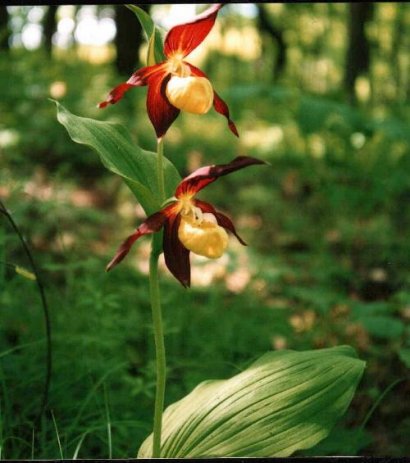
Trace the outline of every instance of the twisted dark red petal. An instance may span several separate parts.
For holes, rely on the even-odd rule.
[[[110,270],[123,260],[130,250],[135,241],[144,235],[158,232],[172,214],[174,209],[174,203],[161,210],[151,215],[121,244],[113,258],[106,267],[106,271]]]
[[[99,108],[103,108],[110,104],[114,104],[118,102],[129,89],[136,86],[143,86],[147,85],[147,79],[154,74],[158,72],[163,72],[164,64],[156,64],[156,65],[144,67],[138,70],[131,75],[127,82],[120,84],[110,91],[108,96],[105,101],[101,102],[98,106]]]
[[[215,110],[219,113],[226,117],[228,121],[228,126],[232,133],[238,137],[239,137],[239,134],[236,127],[235,123],[230,119],[230,115],[228,106],[227,105],[218,94],[217,94],[214,89],[214,96],[213,105]]]
[[[213,90],[214,95],[213,102],[214,109],[219,113],[226,117],[228,121],[228,126],[234,135],[239,136],[237,129],[234,123],[230,118],[230,114],[229,109],[227,105],[217,93]],[[190,68],[193,75],[200,77],[204,77],[210,80],[205,73],[198,68],[189,63],[185,62]]]
[[[168,100],[165,93],[166,87],[171,75],[165,71],[161,71],[150,76],[147,81],[148,85],[147,101],[146,104],[149,117],[154,127],[157,137],[161,138],[167,131],[179,114],[180,110],[173,106]]]
[[[181,218],[179,214],[171,216],[164,226],[163,243],[164,256],[167,267],[177,280],[185,287],[190,287],[190,267],[189,250],[186,249],[179,240],[178,235],[178,230]]]
[[[238,235],[234,226],[231,220],[224,214],[218,211],[210,204],[201,200],[195,199],[194,202],[196,206],[200,208],[204,212],[211,213],[216,217],[218,225],[222,226],[224,228],[233,234],[238,240],[242,245],[247,245],[242,238]]]
[[[173,27],[168,33],[165,39],[164,46],[164,53],[166,57],[170,57],[176,52],[181,52],[185,56],[192,52],[206,37],[214,25],[218,11],[222,8],[223,4],[215,4],[201,14],[196,16],[193,21]]]
[[[98,104],[99,109],[100,108],[104,108],[109,104],[114,104],[118,102],[129,89],[133,87],[133,86],[126,83],[121,83],[113,89],[110,92],[106,99],[102,102]]]
[[[153,76],[157,74],[164,74],[166,67],[165,63],[159,63],[153,65],[144,67],[134,72],[126,83],[135,86],[144,86],[148,84],[148,80]]]
[[[245,241],[239,236],[231,220],[224,214],[220,212],[216,211],[214,215],[216,216],[217,221],[219,225],[228,230],[236,237],[241,244],[245,246],[247,245]]]
[[[267,164],[263,161],[252,157],[244,156],[239,156],[234,159],[228,164],[215,165],[202,167],[198,169],[181,181],[176,190],[175,194],[177,198],[181,197],[182,195],[189,194],[193,195],[209,184],[213,182],[218,178],[243,168],[253,165],[262,164]]]

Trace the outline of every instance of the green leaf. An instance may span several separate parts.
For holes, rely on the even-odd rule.
[[[147,64],[148,66],[156,64],[158,61],[156,60],[155,53],[155,33],[153,33],[150,38],[148,42],[147,59]]]
[[[407,368],[410,368],[410,348],[403,348],[398,351],[399,359],[405,364]]]
[[[337,424],[332,430],[328,436],[317,445],[306,451],[304,456],[317,456],[338,455],[342,454],[351,456],[355,456],[359,454],[359,452],[373,442],[372,435],[367,431],[358,427],[351,429],[347,429]]]
[[[370,315],[368,316],[361,316],[356,318],[359,323],[361,323],[368,333],[376,337],[384,339],[392,339],[399,338],[403,334],[405,326],[401,320],[392,317],[381,315]]]
[[[148,42],[147,61],[147,65],[152,65],[164,61],[165,57],[163,51],[163,45],[164,39],[166,32],[161,28],[155,25],[150,15],[141,8],[135,5],[127,4],[126,7],[133,11],[137,17],[142,27]]]
[[[162,206],[157,187],[156,167],[157,163],[157,154],[143,150],[133,142],[127,130],[122,126],[116,123],[101,121],[77,116],[71,113],[56,101],[58,120],[67,130],[73,141],[89,146],[97,152],[106,168],[122,177],[144,209],[148,215],[158,210]],[[173,195],[176,187],[181,180],[177,170],[170,161],[164,158],[165,191],[168,198]]]
[[[266,354],[244,371],[228,380],[208,381],[202,383],[183,399],[167,408],[163,418],[162,451],[161,456],[169,458],[222,457],[286,457],[298,450],[311,447],[327,436],[338,418],[346,411],[363,372],[365,363],[357,358],[353,349],[347,346],[303,352],[281,351]],[[143,443],[138,454],[139,458],[152,457],[152,434]]]
[[[141,8],[135,5],[131,4],[126,4],[125,6],[132,11],[137,17],[145,34],[147,40],[150,38],[154,30],[155,26],[155,25],[152,19],[148,13]]]
[[[334,291],[323,286],[316,287],[310,288],[298,286],[292,286],[287,289],[286,292],[290,297],[293,297],[300,301],[304,303],[310,304],[317,312],[324,314],[330,310],[339,300],[339,295]]]
[[[389,302],[383,301],[365,302],[359,301],[355,301],[357,302],[352,302],[351,307],[352,315],[357,318],[364,316],[368,316],[389,314],[394,312],[394,306]]]

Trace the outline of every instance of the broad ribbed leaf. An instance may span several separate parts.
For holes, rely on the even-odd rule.
[[[163,53],[163,45],[165,33],[162,29],[155,25],[150,15],[141,8],[135,5],[129,4],[126,7],[135,13],[143,29],[148,43],[147,60],[147,65],[152,65],[164,61],[165,57]]]
[[[208,381],[202,383],[183,399],[167,408],[164,414],[161,456],[170,458],[217,457],[287,457],[297,450],[309,448],[327,436],[334,424],[347,409],[364,369],[365,363],[357,358],[353,349],[347,346],[305,352],[281,351],[266,354],[244,371],[228,380]],[[141,446],[138,457],[145,458],[152,456],[152,434]]]
[[[98,152],[103,164],[111,171],[121,176],[129,187],[148,215],[158,210],[161,204],[157,186],[157,154],[143,150],[131,140],[130,135],[124,127],[116,123],[101,121],[77,116],[71,113],[56,101],[58,121],[67,129],[70,136],[75,142],[89,146]],[[164,157],[164,164],[165,191],[168,198],[173,195],[177,186],[181,179],[174,165]]]

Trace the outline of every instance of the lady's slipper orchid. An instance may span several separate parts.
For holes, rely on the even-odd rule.
[[[200,70],[184,60],[205,38],[213,27],[218,12],[223,5],[215,4],[190,22],[172,27],[165,38],[164,49],[165,61],[154,65],[144,67],[136,71],[126,82],[119,85],[110,92],[106,100],[100,103],[98,107],[103,108],[120,100],[126,91],[133,87],[148,85],[147,102],[148,114],[156,132],[158,138],[163,136],[179,114],[180,110],[198,114],[205,114],[213,105],[215,110],[227,118],[230,130],[238,137],[238,132],[229,114],[229,110],[226,104],[214,90],[206,75]]]
[[[175,195],[165,207],[150,216],[122,243],[113,259],[107,266],[107,271],[119,263],[128,253],[134,242],[142,236],[160,231],[164,226],[163,243],[163,248],[166,265],[172,274],[186,287],[190,287],[190,263],[189,256],[190,252],[210,258],[217,258],[222,255],[228,244],[228,237],[226,230],[234,234],[241,244],[245,245],[244,241],[237,234],[233,224],[227,216],[218,211],[210,204],[194,198],[200,190],[220,177],[240,169],[257,164],[263,164],[265,162],[251,157],[239,156],[228,164],[208,166],[200,168],[181,181],[176,190]]]

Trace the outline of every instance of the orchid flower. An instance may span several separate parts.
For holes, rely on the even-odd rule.
[[[247,245],[238,235],[232,222],[227,216],[217,210],[210,204],[195,198],[196,193],[221,176],[255,164],[264,164],[264,161],[245,156],[239,156],[226,164],[201,167],[182,180],[176,189],[175,196],[166,202],[165,206],[159,211],[151,215],[124,241],[107,267],[107,272],[120,262],[128,253],[134,242],[142,236],[156,232],[164,228],[163,241],[163,248],[166,265],[172,274],[186,287],[190,287],[190,263],[189,256],[191,250],[195,254],[211,258],[218,258],[223,254],[228,244],[228,235],[226,230],[234,234],[241,244]]]
[[[106,100],[100,103],[98,107],[103,108],[120,100],[126,91],[133,87],[148,86],[147,99],[147,112],[159,139],[163,136],[177,117],[181,110],[197,114],[207,113],[213,104],[215,110],[227,118],[230,130],[238,137],[238,132],[233,122],[230,118],[228,106],[213,89],[212,85],[206,75],[199,69],[184,60],[206,37],[214,25],[218,11],[222,8],[223,4],[215,4],[190,22],[178,25],[170,29],[165,39],[163,50],[166,60],[160,63],[144,67],[134,72],[127,82],[121,83],[110,92]]]

